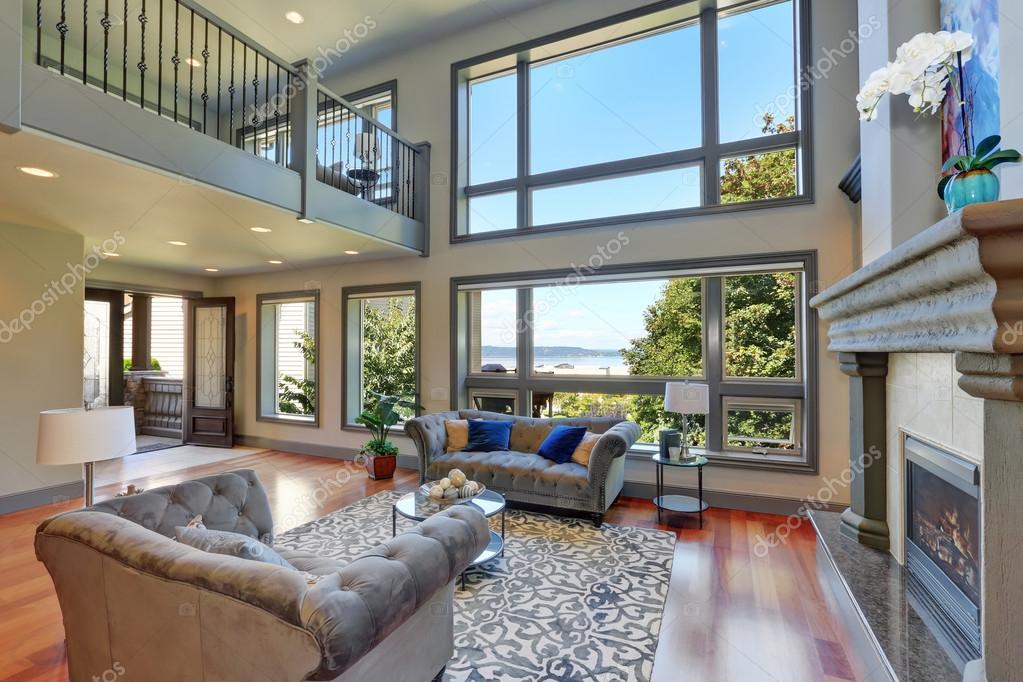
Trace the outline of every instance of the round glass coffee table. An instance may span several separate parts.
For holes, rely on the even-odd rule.
[[[703,499],[703,468],[708,462],[707,457],[701,455],[686,459],[675,460],[662,457],[658,454],[654,454],[652,458],[656,468],[656,495],[653,501],[657,509],[659,523],[662,510],[684,513],[695,513],[699,515],[699,526],[703,529],[703,512],[710,507]],[[698,472],[698,498],[682,495],[664,495],[664,470],[665,466],[691,469],[696,468]]]
[[[487,489],[484,493],[463,504],[473,506],[488,519],[499,514],[501,515],[501,530],[500,534],[490,529],[490,541],[486,548],[470,563],[470,567],[478,566],[504,554],[506,500],[501,494]],[[437,513],[452,506],[452,504],[439,504],[427,495],[417,490],[401,497],[392,505],[392,537],[396,536],[397,526],[397,519],[399,515],[407,519],[419,522],[423,521]],[[465,586],[464,572],[461,577],[463,590]]]

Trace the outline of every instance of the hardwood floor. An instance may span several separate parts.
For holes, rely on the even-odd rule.
[[[673,516],[659,525],[651,501],[624,497],[607,513],[606,523],[665,529],[678,534],[673,571],[654,670],[654,682],[757,680],[789,682],[855,680],[846,633],[826,604],[816,574],[815,535],[808,522],[801,525],[763,557],[756,550],[758,539],[786,522],[784,517],[721,509],[708,510],[702,531],[695,517]],[[97,500],[113,495],[130,482],[145,489],[237,468],[255,469],[267,489],[276,521],[282,529],[293,527],[386,489],[412,490],[419,479],[414,471],[399,469],[392,481],[374,481],[353,464],[324,458],[268,451],[204,463],[199,449],[186,467],[167,473],[159,465],[161,452],[136,455],[126,469],[137,477],[97,488]],[[37,524],[55,513],[81,507],[80,499],[0,516],[0,680],[59,682],[67,679],[60,611],[48,574],[34,556],[33,537]]]

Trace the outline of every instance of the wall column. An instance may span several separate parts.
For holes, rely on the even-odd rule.
[[[131,370],[136,371],[151,369],[151,296],[143,294],[132,294],[132,357]]]
[[[846,535],[865,545],[884,550],[889,549],[889,531],[887,523],[886,378],[888,370],[888,353],[839,353],[841,371],[849,377],[850,405],[850,465],[853,476],[850,488],[851,506],[843,512],[841,530]],[[867,453],[871,454],[871,464],[866,467],[861,466],[861,457]]]

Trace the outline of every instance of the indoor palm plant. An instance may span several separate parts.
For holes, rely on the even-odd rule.
[[[365,459],[365,466],[372,479],[384,479],[392,477],[396,466],[396,458],[399,452],[397,447],[388,440],[391,429],[403,419],[399,409],[405,409],[413,412],[419,408],[412,395],[403,395],[399,396],[370,392],[372,403],[355,419],[356,423],[365,426],[370,432],[372,437],[362,448],[361,454]]]
[[[862,120],[871,121],[876,118],[878,105],[885,94],[906,94],[913,109],[921,115],[932,115],[938,112],[948,93],[953,93],[960,108],[960,122],[964,154],[951,156],[944,165],[937,189],[939,197],[944,200],[950,213],[972,203],[997,200],[1000,192],[998,177],[991,171],[999,164],[1020,161],[1020,153],[1015,150],[997,150],[1002,140],[998,135],[989,136],[978,144],[974,144],[973,103],[968,92],[963,66],[971,58],[974,39],[969,33],[940,31],[936,33],[920,33],[898,48],[895,61],[871,74],[857,97],[857,106]]]

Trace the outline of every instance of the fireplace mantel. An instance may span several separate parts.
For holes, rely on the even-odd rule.
[[[1023,353],[1023,199],[973,205],[946,218],[815,296],[810,303],[829,324],[829,349],[841,352],[926,352]]]
[[[1023,599],[1023,543],[1018,542],[1023,515],[1018,492],[1023,485],[1023,458],[1018,450],[1023,427],[1023,203],[1023,199],[973,205],[937,223],[815,296],[810,303],[829,324],[829,349],[839,353],[838,361],[850,384],[850,507],[841,515],[840,534],[883,551],[891,546],[886,508],[888,468],[902,466],[898,457],[889,465],[886,419],[888,355],[902,353],[954,353],[959,387],[969,395],[983,399],[982,452],[981,478],[982,552],[981,610],[983,659],[968,665],[964,679],[1023,682],[1023,648],[1018,645],[1018,634],[1023,631],[1023,612],[1015,606]],[[869,468],[856,467],[865,453],[874,453]]]

